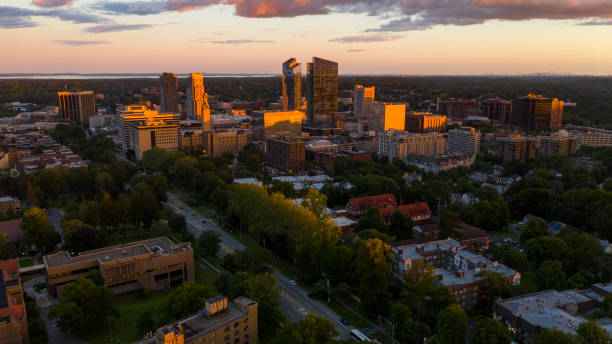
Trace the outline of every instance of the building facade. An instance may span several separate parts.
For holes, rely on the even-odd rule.
[[[369,130],[379,133],[389,130],[404,130],[406,121],[406,104],[376,103],[369,105],[368,121],[369,125]]]
[[[131,142],[130,146],[134,151],[136,159],[140,160],[145,152],[155,147],[171,152],[177,152],[180,146],[179,141],[179,126],[175,124],[167,124],[163,121],[159,120],[146,120],[148,121],[134,122],[130,123],[130,134]]]
[[[478,154],[480,150],[481,136],[481,132],[473,127],[460,127],[460,128],[449,130],[447,135],[448,141],[448,154],[460,153]]]
[[[283,96],[282,110],[287,111],[292,110],[296,111],[301,109],[302,99],[302,68],[295,58],[291,58],[282,64],[282,98]]]
[[[142,344],[213,344],[220,343],[241,344],[254,343],[258,341],[258,323],[257,319],[258,307],[257,303],[245,297],[238,297],[232,302],[228,302],[227,298],[223,296],[207,299],[204,309],[198,313],[156,330],[154,335],[137,343]]]
[[[253,131],[253,140],[258,141],[263,141],[270,137],[277,137],[282,136],[297,137],[301,136],[302,128],[302,122],[306,117],[304,112],[298,111],[284,111],[280,112],[258,111],[251,112]]]
[[[447,117],[444,115],[439,115],[428,113],[413,112],[406,115],[405,124],[405,130],[410,132],[421,133],[425,133],[436,132],[438,133],[446,131],[447,123]]]
[[[368,196],[350,199],[346,207],[347,213],[350,218],[356,219],[366,214],[369,208],[384,209],[389,208],[393,209],[397,208],[397,202],[395,196],[392,194],[380,194],[382,195]]]
[[[525,131],[549,131],[561,128],[564,106],[564,102],[554,98],[547,98],[540,95],[530,94],[524,97],[518,98],[513,101],[511,121],[512,125],[518,126]]]
[[[509,127],[511,123],[512,107],[512,102],[496,98],[497,99],[487,99],[481,103],[481,116],[488,118],[498,125],[504,127]]]
[[[210,123],[211,119],[210,114],[210,106],[208,100],[208,96],[205,91],[203,77],[201,73],[192,73],[188,79],[187,92],[187,111],[189,119],[194,119],[203,122],[203,130],[210,131]]]
[[[166,124],[171,125],[176,125],[180,127],[180,115],[178,114],[160,113],[154,110],[149,110],[143,105],[129,105],[126,110],[116,115],[115,120],[116,128],[119,134],[121,148],[125,151],[135,148],[132,145],[132,136],[131,123],[140,123],[148,121],[162,121]],[[177,133],[177,141],[179,135]]]
[[[338,63],[315,57],[313,57],[313,61],[307,64],[307,85],[306,89],[307,103],[307,115],[310,125],[316,125],[336,128],[337,124],[338,98]]]
[[[29,342],[27,317],[25,303],[21,281],[19,271],[18,261],[15,259],[4,261],[0,261],[0,343],[5,344],[28,344]]]
[[[58,92],[59,115],[59,119],[65,121],[69,121],[84,124],[89,124],[89,118],[96,115],[94,92],[92,91],[81,91],[79,92]]]
[[[536,154],[536,139],[534,138],[524,137],[520,135],[513,135],[515,136],[501,137],[497,138],[495,142],[495,154],[502,157],[504,161],[521,160],[528,160],[534,158]]]
[[[284,138],[268,138],[266,141],[266,154],[270,166],[287,171],[297,172],[305,170],[305,143],[302,141],[292,139],[288,137]]]
[[[165,72],[160,76],[161,86],[160,90],[161,112],[166,113],[179,113],[178,94],[178,78],[173,73]]]
[[[250,142],[250,136],[252,135],[249,130],[237,129],[229,129],[225,130],[221,130],[212,132],[204,135],[205,146],[210,157],[216,157],[226,152],[237,154]]]
[[[578,139],[577,137],[565,135],[560,133],[549,136],[538,137],[538,145],[537,149],[539,155],[550,156],[566,156],[575,153],[578,149]]]
[[[443,134],[437,133],[418,134],[399,131],[391,130],[378,134],[378,154],[387,156],[391,160],[394,158],[405,159],[411,156],[436,156],[446,154],[447,146],[447,141]]]
[[[356,116],[364,116],[368,114],[370,110],[370,106],[375,103],[375,87],[366,87],[362,85],[355,85],[354,88],[353,98],[354,114]]]
[[[470,117],[476,117],[480,115],[480,105],[478,101],[473,99],[472,100],[464,99],[448,98],[439,103],[439,112],[442,114],[455,119],[462,119]]]
[[[99,273],[102,277],[106,286],[116,294],[133,291],[143,287],[153,291],[166,290],[187,281],[194,281],[194,270],[193,251],[189,243],[175,244],[166,237],[161,237],[125,244],[119,245],[83,252],[73,257],[66,251],[60,251],[43,257],[47,273],[46,277],[49,293],[61,297],[64,285],[80,278]]]

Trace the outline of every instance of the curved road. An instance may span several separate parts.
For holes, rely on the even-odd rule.
[[[276,269],[272,267],[272,274],[277,278],[277,283],[281,290],[281,305],[280,309],[284,316],[290,321],[295,322],[304,318],[309,312],[328,319],[333,322],[342,338],[350,338],[350,331],[354,328],[342,324],[339,316],[319,301],[313,300],[308,296],[308,292],[302,288],[289,282],[291,279]],[[186,218],[188,230],[198,237],[203,231],[210,230],[218,232],[222,241],[221,248],[218,254],[221,257],[236,250],[241,251],[245,249],[245,246],[232,237],[229,233],[219,227],[210,217],[201,215],[179,199],[178,195],[169,192],[167,205],[176,212],[183,214]],[[201,222],[205,219],[205,223]]]

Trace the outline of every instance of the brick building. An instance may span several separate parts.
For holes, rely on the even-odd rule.
[[[366,213],[369,208],[374,208],[378,209],[389,208],[395,209],[397,206],[397,202],[393,194],[381,194],[383,195],[370,196],[355,198],[351,198],[346,206],[349,217],[354,218],[358,218]]]
[[[29,343],[27,317],[24,298],[19,272],[18,261],[15,259],[0,262],[0,343],[5,344],[25,344]]]
[[[283,138],[268,138],[266,141],[266,153],[269,164],[272,166],[283,170],[297,172],[305,170],[305,143],[302,141],[292,139],[288,137]]]

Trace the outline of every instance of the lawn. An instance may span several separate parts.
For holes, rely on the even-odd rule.
[[[113,299],[113,305],[119,312],[119,317],[109,329],[109,324],[101,324],[95,329],[90,329],[89,333],[81,339],[89,343],[97,344],[98,343],[130,343],[142,337],[137,327],[138,319],[139,315],[144,312],[150,312],[156,321],[161,309],[165,306],[169,292],[150,292],[145,296],[141,296],[135,292],[116,296]]]
[[[19,260],[19,267],[22,268],[30,267],[34,265],[34,259],[32,258],[24,258]]]

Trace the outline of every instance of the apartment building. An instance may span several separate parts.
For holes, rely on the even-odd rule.
[[[524,137],[520,135],[513,135],[515,136],[501,137],[497,138],[495,142],[495,154],[502,157],[504,161],[521,160],[528,160],[534,158],[536,154],[536,139],[534,138]]]
[[[18,260],[14,259],[6,261],[0,261],[0,343],[5,344],[29,344],[27,317],[25,304],[19,271]]]
[[[74,281],[81,277],[85,277],[92,273],[99,273],[102,277],[106,286],[116,294],[137,290],[138,288],[143,287],[153,291],[165,290],[185,282],[194,280],[194,270],[193,251],[189,243],[175,244],[165,236],[146,240],[83,252],[75,256],[71,256],[67,251],[62,251],[42,257],[47,271],[46,279],[50,294],[61,297],[63,288],[66,284]]]
[[[460,128],[449,130],[447,134],[448,142],[448,154],[460,153],[478,154],[480,150],[481,136],[481,132],[473,127],[460,127]]]
[[[155,147],[171,152],[177,152],[180,146],[179,137],[179,126],[176,124],[167,124],[163,121],[157,120],[145,120],[147,121],[135,122],[130,123],[130,140],[131,138],[130,146],[134,151],[136,159],[140,160],[145,152]]]
[[[266,154],[270,166],[284,170],[297,172],[305,170],[305,143],[302,141],[292,139],[288,137],[284,138],[268,138],[266,141]]]
[[[405,130],[411,132],[420,133],[424,133],[437,132],[435,133],[445,132],[447,127],[447,116],[443,115],[421,112],[413,112],[406,115],[405,124]]]
[[[378,135],[378,154],[387,156],[390,160],[394,158],[405,159],[411,156],[436,156],[446,154],[447,148],[447,140],[442,133],[437,133],[418,134],[399,131],[389,130]]]
[[[550,156],[566,156],[576,152],[578,149],[578,138],[574,136],[570,136],[565,133],[559,133],[548,136],[538,137],[537,140],[537,150],[539,155]]]

